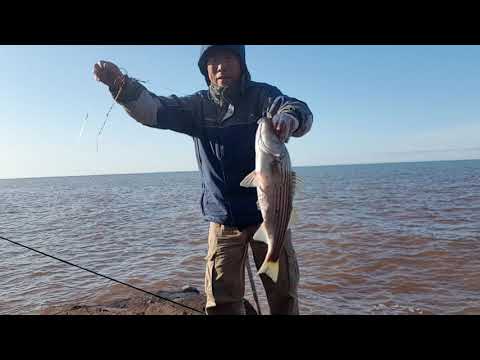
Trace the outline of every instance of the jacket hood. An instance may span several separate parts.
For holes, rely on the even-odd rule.
[[[208,75],[206,63],[207,63],[208,55],[211,50],[215,48],[220,47],[232,51],[239,57],[242,70],[242,78],[243,82],[251,80],[251,78],[246,64],[245,49],[245,45],[202,45],[201,48],[198,64],[200,71],[203,75],[208,85],[210,85],[210,81]]]

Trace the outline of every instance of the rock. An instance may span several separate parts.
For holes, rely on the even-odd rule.
[[[193,292],[199,294],[200,294],[200,291],[194,287],[190,286],[185,286],[182,288],[182,292]]]
[[[150,295],[145,295],[139,294],[129,298],[112,300],[112,301],[94,305],[76,304],[49,307],[40,311],[40,315],[202,315],[202,314]],[[185,287],[180,291],[156,291],[155,293],[160,296],[198,310],[204,313],[206,300],[204,294],[200,294],[198,290],[192,287]],[[246,315],[258,315],[255,309],[245,298],[244,301]]]

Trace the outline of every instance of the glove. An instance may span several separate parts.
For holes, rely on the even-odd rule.
[[[295,116],[289,113],[280,113],[273,116],[272,121],[274,129],[279,139],[283,142],[288,142],[290,136],[297,130],[299,126],[299,122]]]

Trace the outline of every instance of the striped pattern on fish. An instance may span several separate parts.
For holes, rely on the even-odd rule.
[[[279,140],[274,131],[271,118],[260,119],[256,135],[255,147],[256,157],[255,170],[244,178],[240,185],[246,187],[257,187],[258,205],[264,221],[254,236],[254,240],[266,242],[268,246],[267,254],[258,274],[264,273],[276,282],[278,278],[280,253],[286,240],[287,231],[291,222],[291,217],[293,210],[293,200],[297,178],[291,167],[290,157],[285,144]]]

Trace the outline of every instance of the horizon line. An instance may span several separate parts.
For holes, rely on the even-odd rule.
[[[0,180],[14,180],[31,179],[52,178],[75,177],[102,176],[130,175],[152,174],[169,173],[199,172],[198,168],[197,170],[187,170],[165,171],[138,172],[128,173],[114,173],[98,174],[76,175],[66,175],[44,176],[2,178]],[[344,166],[367,165],[397,164],[410,163],[442,162],[459,161],[480,161],[480,157],[479,159],[467,159],[445,160],[438,160],[404,161],[382,162],[351,163],[328,164],[316,165],[307,165],[291,166],[294,168],[323,167],[334,166]]]

